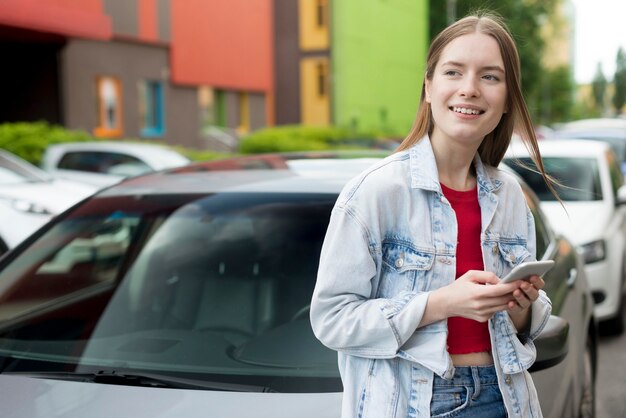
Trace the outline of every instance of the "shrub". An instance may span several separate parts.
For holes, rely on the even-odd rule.
[[[240,153],[247,154],[269,152],[280,152],[335,149],[370,148],[377,140],[377,135],[372,133],[355,133],[347,129],[334,127],[318,127],[295,125],[287,125],[262,129],[242,138],[240,145]]]
[[[44,151],[48,144],[64,142],[89,141],[94,139],[88,134],[81,131],[71,131],[59,126],[51,125],[46,122],[37,122],[33,123],[19,122],[17,123],[8,123],[0,124],[0,147],[7,150],[36,165],[40,163]]]

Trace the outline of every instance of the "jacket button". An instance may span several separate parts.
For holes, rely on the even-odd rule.
[[[510,375],[507,375],[506,379],[505,380],[506,384],[511,385],[512,383],[512,379]]]
[[[498,245],[496,244],[495,243],[492,249],[493,254],[497,254],[498,252]]]
[[[397,268],[401,268],[403,266],[404,262],[403,258],[398,258],[397,260],[396,258],[395,265]]]

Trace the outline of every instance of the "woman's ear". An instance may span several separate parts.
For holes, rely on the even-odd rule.
[[[427,103],[431,103],[430,88],[430,80],[427,79],[425,74],[424,82],[424,86],[425,100]]]

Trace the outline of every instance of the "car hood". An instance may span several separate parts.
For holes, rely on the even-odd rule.
[[[299,418],[340,417],[341,393],[289,394],[267,393],[251,393],[174,389],[148,388],[90,383],[70,382],[17,376],[0,375],[0,392],[4,395],[0,407],[0,417],[58,418],[110,417],[121,418],[150,417],[157,418],[173,418],[218,417],[222,418],[254,416],[261,418],[291,418],[295,416]]]
[[[44,207],[54,214],[59,213],[76,203],[94,193],[98,189],[95,187],[75,182],[59,179],[55,179],[47,182],[27,182],[0,186],[0,198],[4,198],[20,200],[24,200],[38,204]]]
[[[578,245],[584,244],[599,239],[609,222],[614,210],[615,209],[601,201],[596,202],[566,202],[565,205],[566,212],[559,202],[541,202],[541,208],[555,230],[569,238],[572,242]]]

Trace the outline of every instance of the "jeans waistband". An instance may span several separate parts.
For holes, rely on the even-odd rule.
[[[434,378],[433,386],[473,386],[477,383],[483,385],[498,384],[498,381],[495,366],[491,365],[486,366],[467,366],[455,367],[455,371],[454,376],[450,379],[444,379],[435,374]]]

